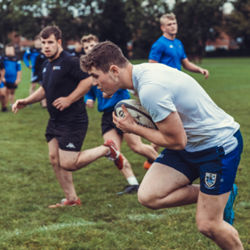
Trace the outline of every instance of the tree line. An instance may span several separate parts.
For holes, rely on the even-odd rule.
[[[63,34],[63,42],[72,39],[78,39],[87,34],[91,33],[97,35],[101,41],[109,40],[119,45],[126,55],[126,48],[127,42],[133,40],[134,48],[134,54],[136,58],[146,58],[152,44],[162,33],[160,29],[159,19],[164,14],[173,11],[176,15],[179,27],[179,31],[177,37],[183,42],[186,52],[190,54],[202,54],[205,50],[205,43],[207,39],[214,39],[218,36],[221,29],[226,30],[227,33],[236,38],[241,36],[242,40],[242,47],[250,50],[250,0],[242,0],[232,1],[234,9],[230,15],[223,15],[223,11],[222,6],[230,0],[176,0],[175,4],[171,10],[165,0],[97,0],[93,1],[89,0],[44,0],[40,1],[34,0],[0,0],[0,42],[4,44],[8,43],[8,32],[15,31],[25,37],[33,39],[40,31],[44,27],[48,25],[55,25],[59,26]]]

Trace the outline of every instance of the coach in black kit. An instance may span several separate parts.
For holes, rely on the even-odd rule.
[[[40,32],[43,52],[48,59],[43,65],[43,82],[41,87],[31,95],[25,99],[17,100],[12,109],[14,113],[30,104],[41,101],[45,96],[47,100],[47,106],[50,117],[45,135],[48,143],[50,161],[56,176],[64,192],[66,198],[55,205],[51,205],[50,208],[64,206],[70,206],[81,205],[80,199],[77,196],[75,191],[71,172],[80,169],[103,156],[107,156],[117,164],[123,164],[123,157],[117,149],[113,141],[109,140],[102,145],[98,147],[86,150],[81,152],[81,147],[87,131],[88,119],[83,99],[83,95],[87,93],[91,87],[91,77],[80,69],[79,60],[62,49],[61,44],[61,32],[57,26],[48,26]]]

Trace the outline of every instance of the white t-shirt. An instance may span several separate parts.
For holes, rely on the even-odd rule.
[[[163,120],[172,112],[177,111],[180,117],[187,135],[187,144],[185,149],[190,152],[194,152],[217,146],[223,146],[226,154],[235,149],[238,144],[237,140],[233,135],[239,128],[239,124],[235,122],[233,118],[218,107],[199,84],[190,76],[178,70],[159,63],[155,64],[151,63],[145,63],[133,66],[132,78],[135,91],[138,95],[141,103],[151,116],[154,122],[158,122]]]

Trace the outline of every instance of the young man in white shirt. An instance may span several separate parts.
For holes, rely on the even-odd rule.
[[[119,89],[132,89],[138,95],[142,105],[149,113],[159,129],[154,130],[137,125],[124,106],[125,118],[119,118],[113,115],[114,122],[118,128],[127,133],[133,133],[143,137],[152,142],[165,148],[144,177],[138,192],[138,198],[141,204],[154,209],[167,208],[197,203],[196,223],[200,232],[212,240],[222,249],[243,249],[238,233],[232,226],[233,212],[232,207],[235,195],[232,200],[229,218],[224,218],[228,223],[223,220],[223,215],[232,187],[235,193],[237,189],[234,182],[242,151],[243,143],[239,128],[239,124],[235,122],[233,118],[217,106],[197,82],[193,78],[182,72],[161,64],[151,64],[147,63],[134,66],[124,57],[119,47],[111,42],[104,42],[97,45],[86,55],[81,58],[81,68],[92,76],[92,84],[111,97]],[[200,176],[200,185],[192,185],[193,181]]]

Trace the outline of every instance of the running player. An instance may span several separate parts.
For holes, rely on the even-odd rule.
[[[5,70],[4,85],[6,86],[7,90],[7,102],[10,101],[10,106],[12,106],[15,101],[15,91],[21,81],[21,63],[17,56],[15,54],[14,44],[7,44],[5,48],[5,55],[3,58],[3,62]]]
[[[132,89],[138,95],[142,105],[149,113],[159,129],[155,130],[137,125],[123,105],[123,110],[125,114],[125,118],[118,118],[113,114],[114,124],[124,132],[137,134],[156,144],[165,148],[153,164],[145,176],[138,191],[138,198],[141,204],[152,209],[157,209],[173,207],[197,203],[196,223],[200,232],[212,240],[222,249],[242,250],[243,247],[236,229],[231,226],[234,218],[233,203],[238,190],[234,182],[243,147],[243,142],[238,123],[229,115],[217,106],[199,84],[193,78],[182,72],[162,64],[156,64],[146,63],[138,65],[132,65],[123,55],[119,47],[110,42],[104,42],[96,45],[91,52],[81,58],[81,68],[92,76],[92,84],[103,91],[106,95],[111,96],[119,89]],[[193,181],[200,177],[200,185],[192,185]]]
[[[119,151],[122,143],[123,137],[128,144],[128,145],[134,152],[149,158],[152,162],[156,159],[158,155],[153,148],[149,145],[143,144],[139,136],[132,134],[124,133],[114,125],[112,117],[112,113],[116,104],[120,101],[126,99],[130,99],[130,96],[127,90],[120,89],[110,98],[104,98],[102,93],[96,86],[92,86],[91,90],[85,95],[85,101],[88,108],[93,108],[96,97],[98,101],[98,111],[103,112],[102,121],[101,128],[102,126],[102,133],[104,141],[111,139],[115,142]],[[133,172],[130,164],[128,160],[124,157],[124,167],[120,171],[128,181],[129,185],[125,187],[122,192],[116,193],[119,195],[129,193],[137,192],[139,185],[138,181]],[[81,42],[85,52],[86,53],[90,52],[93,47],[98,43],[98,38],[91,34],[90,35],[82,37]]]
[[[43,84],[34,93],[25,99],[17,100],[12,109],[15,114],[20,109],[36,102],[40,101],[46,97],[50,117],[45,135],[48,143],[49,151],[49,158],[56,176],[66,197],[59,203],[50,206],[50,208],[65,206],[70,206],[81,205],[80,199],[77,196],[74,188],[71,170],[75,171],[84,167],[102,156],[106,156],[113,160],[117,166],[122,168],[123,164],[123,158],[119,151],[116,150],[116,146],[111,139],[100,146],[80,152],[87,130],[88,118],[83,99],[83,95],[87,93],[91,87],[91,79],[88,74],[81,71],[79,64],[79,60],[72,56],[67,52],[62,49],[61,31],[55,26],[48,26],[40,32],[43,52],[48,59],[44,64],[43,75]]]
[[[37,56],[38,56],[41,50],[41,44],[40,37],[41,36],[37,35],[34,40],[34,47],[27,49],[23,56],[23,60],[26,66],[31,69],[32,74],[31,75],[31,84],[29,92],[30,96],[35,91],[37,82],[39,84],[38,78],[36,74],[35,75],[35,70],[34,68]]]
[[[33,68],[34,72],[35,77],[36,75],[36,80],[39,84],[40,86],[42,83],[42,78],[43,72],[42,74],[43,68],[43,64],[47,59],[47,58],[41,50],[36,58],[35,63]],[[42,108],[47,108],[47,102],[45,97],[41,102]]]

